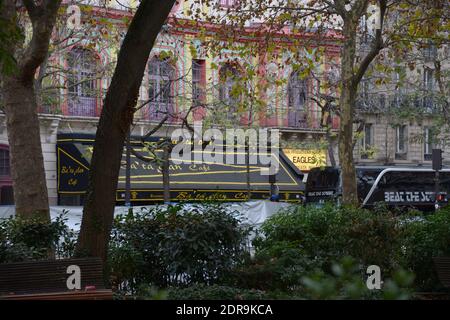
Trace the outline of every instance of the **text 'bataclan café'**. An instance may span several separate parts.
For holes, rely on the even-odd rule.
[[[303,181],[304,173],[300,168],[308,169],[316,160],[314,155],[301,156],[288,149],[279,151],[279,157],[275,157],[279,163],[279,169],[276,175],[261,175],[261,170],[267,169],[268,165],[261,163],[259,156],[256,164],[221,164],[194,160],[189,163],[175,164],[169,159],[170,202],[194,201],[222,201],[226,202],[247,201],[249,194],[251,200],[269,200],[275,188],[279,201],[294,202],[302,202],[304,191],[304,185]],[[90,162],[93,150],[94,136],[85,134],[58,134],[57,145],[57,186],[60,205],[82,205],[87,187]],[[131,138],[131,144],[133,151],[129,157],[130,187],[130,201],[132,205],[139,205],[159,203],[163,201],[162,150],[155,151],[157,160],[149,153],[140,140]],[[124,204],[126,191],[126,172],[127,165],[126,146],[124,148],[116,195],[117,205]],[[235,158],[242,149],[235,149],[234,156]],[[157,142],[158,138],[153,138],[153,142]],[[247,190],[250,184],[250,193]]]

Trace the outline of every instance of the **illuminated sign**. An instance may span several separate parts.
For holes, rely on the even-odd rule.
[[[283,149],[283,151],[287,157],[297,168],[303,172],[307,172],[311,169],[316,167],[325,166],[327,159],[326,150],[317,150],[309,149],[311,150],[299,149]]]
[[[248,169],[245,164],[238,164],[216,163],[194,160],[190,163],[175,164],[170,157],[169,162],[170,194],[172,201],[246,201],[248,196],[247,189],[247,171],[251,186],[251,199],[268,199],[270,195],[270,186],[269,176],[261,175],[261,169],[268,166],[263,163],[251,164]],[[59,134],[56,148],[57,152],[57,188],[59,194],[83,194],[87,190],[90,165],[93,149],[94,137],[80,134]],[[163,201],[162,163],[155,160],[162,157],[162,150],[155,150],[154,156],[137,140],[132,139],[131,143],[134,150],[139,156],[132,154],[130,158],[130,169],[131,201],[136,202],[141,201],[150,202]],[[277,159],[280,163],[280,169],[276,176],[277,185],[280,189],[280,197],[285,201],[300,201],[303,194],[304,186],[302,182],[302,174],[297,172],[285,157]],[[125,197],[126,173],[126,155],[124,151],[120,169],[116,197],[116,201],[124,201]],[[236,148],[232,153],[235,158],[239,152]]]

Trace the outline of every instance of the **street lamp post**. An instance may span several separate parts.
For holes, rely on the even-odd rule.
[[[125,204],[129,209],[131,206],[131,195],[130,197],[131,189],[131,143],[130,145],[131,130],[129,130],[127,135],[126,144],[126,171],[125,192]]]
[[[163,157],[162,166],[163,188],[163,197],[165,205],[170,203],[170,168],[169,164],[170,158],[170,154],[171,148],[169,139],[166,139],[163,144]]]
[[[435,210],[439,209],[439,172],[442,168],[442,150],[440,149],[433,149],[432,152],[432,167],[435,172],[434,185],[434,200]]]

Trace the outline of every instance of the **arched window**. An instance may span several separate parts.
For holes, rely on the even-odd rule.
[[[241,99],[241,95],[239,92],[239,86],[238,82],[240,78],[240,73],[237,68],[230,64],[226,64],[220,69],[219,74],[220,81],[219,84],[219,97],[221,104],[225,105],[228,114],[228,118],[233,118],[233,114],[237,109],[239,103]]]
[[[69,92],[68,114],[76,116],[97,116],[97,107],[98,89],[97,84],[98,80],[97,69],[97,60],[93,52],[87,49],[81,48],[74,48],[69,52],[68,59],[68,68],[70,72],[68,79],[68,94]]]
[[[0,145],[0,205],[14,205],[14,200],[11,175],[10,158],[9,150],[8,146],[4,145]]]
[[[169,60],[167,59],[161,59],[155,56],[150,62],[148,67],[149,83],[149,87],[148,94],[150,102],[149,105],[149,116],[151,120],[162,120],[166,115],[170,116],[173,112],[173,97],[172,88],[174,73],[174,69]]]
[[[289,126],[296,127],[304,127],[306,124],[306,104],[308,88],[307,87],[307,80],[301,78],[297,71],[291,74],[289,79],[288,88],[288,122]]]

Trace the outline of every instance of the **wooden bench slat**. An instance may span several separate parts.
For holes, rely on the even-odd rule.
[[[3,296],[0,299],[7,300],[111,300],[113,296],[112,290],[97,290],[93,291],[89,291],[83,292],[84,291],[64,292],[58,292],[38,294],[9,295]]]
[[[62,293],[64,298],[77,299],[83,299],[112,298],[112,291],[105,287],[103,273],[103,265],[100,258],[79,258],[77,259],[51,260],[19,262],[4,264],[0,264],[0,296],[3,295],[10,299],[25,299],[29,296],[47,297],[45,299],[59,299]],[[83,289],[89,286],[94,286],[96,290],[86,292],[82,291],[74,293],[68,290],[66,283],[70,274],[67,274],[67,268],[71,265],[76,265],[80,267],[81,275],[81,288]]]
[[[450,288],[450,257],[433,257],[433,261],[435,265],[435,269],[439,279],[443,286],[447,288]]]

